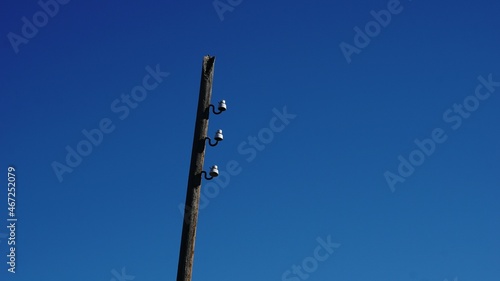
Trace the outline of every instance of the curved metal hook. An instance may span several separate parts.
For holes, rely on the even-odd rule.
[[[223,112],[225,111],[223,110],[215,111],[215,107],[212,103],[211,105],[210,103],[209,108],[212,108],[212,112],[217,115],[222,113]]]
[[[204,171],[202,171],[201,174],[203,174],[206,180],[210,180],[214,178],[213,176],[208,176],[207,178],[207,173]]]
[[[205,140],[208,140],[208,144],[213,147],[217,145],[219,142],[219,140],[216,140],[215,143],[212,143],[212,139],[208,137],[206,137]]]

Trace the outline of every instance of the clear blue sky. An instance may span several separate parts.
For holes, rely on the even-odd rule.
[[[216,147],[207,149],[205,168],[217,163],[226,176],[203,184],[204,203],[199,216],[193,280],[264,280],[421,281],[466,280],[498,281],[500,277],[499,163],[500,69],[498,1],[393,1],[259,1],[221,0],[214,5],[211,1],[46,1],[34,1],[2,1],[1,15],[0,175],[0,280],[146,281],[175,280],[182,225],[179,204],[184,204],[202,59],[207,54],[216,56],[212,103],[226,99],[229,111],[210,118],[209,133],[222,128],[226,139]],[[7,272],[7,166],[16,167],[16,274]]]

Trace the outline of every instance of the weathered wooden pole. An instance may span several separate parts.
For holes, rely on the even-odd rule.
[[[203,170],[205,151],[205,139],[207,135],[209,112],[212,90],[212,85],[215,57],[205,56],[203,59],[198,105],[195,126],[192,150],[191,161],[188,178],[186,201],[184,211],[184,216],[182,234],[178,266],[177,281],[191,281],[194,258],[194,253],[196,234],[196,229],[198,216],[201,184],[201,174]]]

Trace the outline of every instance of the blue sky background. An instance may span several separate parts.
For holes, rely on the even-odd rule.
[[[401,1],[402,10],[348,63],[338,45],[343,41],[354,46],[355,26],[362,28],[374,18],[369,11],[387,9],[388,1],[243,1],[219,17],[211,1],[72,1],[59,7],[59,11],[16,53],[8,38],[9,31],[22,36],[23,16],[32,21],[33,15],[42,9],[36,1],[3,1],[0,11],[1,24],[0,113],[2,185],[0,211],[0,280],[120,280],[112,274],[125,268],[130,280],[176,280],[182,220],[178,205],[184,203],[202,58],[208,54],[216,56],[212,103],[226,98],[229,111],[210,119],[209,135],[221,127],[226,139],[216,147],[207,149],[205,168],[217,163],[222,169],[233,159],[242,170],[200,210],[193,280],[286,280],[282,275],[312,255],[320,237],[342,245],[324,261],[320,261],[307,280],[386,281],[500,280],[500,266],[499,144],[500,86],[455,130],[442,114],[474,93],[480,76],[500,82],[500,70],[498,1]],[[387,171],[397,174],[400,154],[406,159],[417,147],[413,140],[429,138],[434,128],[441,128],[448,138],[402,183],[397,183],[392,193],[383,175]],[[95,129],[103,118],[109,118],[115,127],[60,183],[50,164],[56,161],[65,164],[66,146],[74,148],[85,138],[81,131]],[[112,102],[142,83],[148,65],[170,73],[123,121],[111,108]],[[17,170],[17,263],[15,275],[7,272],[7,203],[7,167],[13,164]],[[284,110],[297,116],[250,160],[237,146],[249,149],[248,138],[268,128],[276,110]]]

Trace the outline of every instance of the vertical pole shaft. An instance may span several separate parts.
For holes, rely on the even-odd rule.
[[[189,171],[187,191],[185,207],[181,242],[177,277],[177,281],[191,281],[192,277],[192,270],[194,258],[194,252],[200,195],[201,183],[201,173],[203,169],[205,150],[205,139],[207,135],[209,111],[212,89],[212,85],[215,57],[205,56],[203,60],[198,106],[194,134],[190,167]]]

